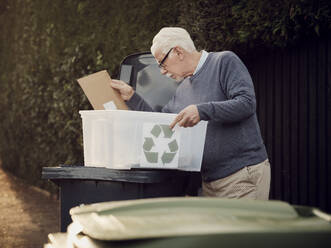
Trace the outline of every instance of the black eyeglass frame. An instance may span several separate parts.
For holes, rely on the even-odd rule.
[[[158,65],[158,67],[164,69],[164,65],[163,64],[166,60],[173,48],[173,46],[166,54],[164,57]]]

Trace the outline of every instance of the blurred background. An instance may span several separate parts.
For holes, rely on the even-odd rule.
[[[316,206],[331,213],[331,129],[331,44],[330,40],[331,22],[331,1],[295,0],[236,0],[220,1],[194,0],[190,1],[178,0],[111,0],[0,0],[0,158],[4,169],[23,179],[26,183],[38,186],[54,193],[58,190],[55,185],[41,179],[41,167],[56,166],[60,164],[83,164],[82,130],[79,110],[93,109],[75,79],[106,68],[113,78],[117,78],[121,61],[130,54],[149,50],[153,36],[164,26],[181,26],[189,31],[198,49],[210,51],[232,50],[240,56],[250,71],[254,82],[258,103],[257,110],[262,133],[272,166],[272,179],[271,198],[284,200],[293,204]]]

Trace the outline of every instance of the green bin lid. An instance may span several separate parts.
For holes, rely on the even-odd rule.
[[[323,213],[327,218],[321,218],[315,215],[311,215],[303,216],[296,211],[294,207],[284,202],[278,201],[263,201],[213,198],[201,197],[185,197],[177,198],[159,198],[113,202],[106,202],[76,207],[71,209],[70,213],[75,224],[80,226],[83,233],[94,239],[101,240],[122,240],[186,236],[220,234],[289,233],[312,233],[329,232],[331,236],[331,223],[325,220],[331,216]]]

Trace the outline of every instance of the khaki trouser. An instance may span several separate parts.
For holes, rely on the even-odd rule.
[[[252,166],[247,166],[231,175],[227,177],[213,181],[209,182],[202,182],[202,192],[203,196],[221,197],[228,198],[247,198],[261,200],[268,200],[269,196],[270,184],[270,165],[268,159],[263,162]]]

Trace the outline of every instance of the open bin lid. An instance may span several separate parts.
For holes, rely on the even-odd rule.
[[[174,80],[160,73],[160,70],[156,61],[152,54],[147,52],[133,54],[128,56],[122,61],[120,69],[120,80],[121,80],[131,85],[142,98],[156,111],[160,111],[163,106],[168,103],[171,98],[174,94],[179,84]]]

